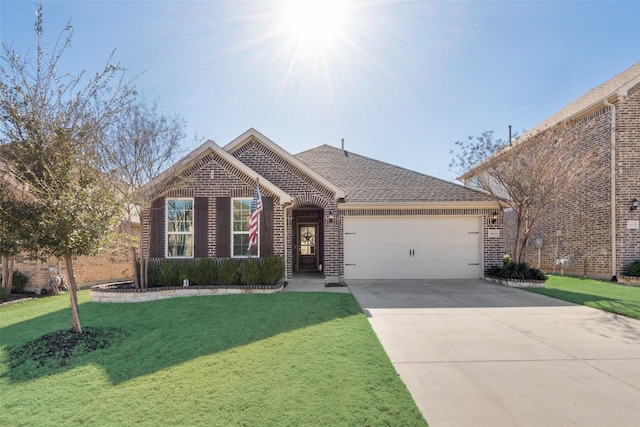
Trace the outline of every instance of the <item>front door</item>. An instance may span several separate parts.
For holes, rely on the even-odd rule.
[[[317,224],[300,224],[298,227],[298,246],[299,250],[298,257],[298,266],[299,270],[318,270],[317,253]]]

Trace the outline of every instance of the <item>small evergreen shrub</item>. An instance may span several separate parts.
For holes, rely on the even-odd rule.
[[[160,286],[181,286],[182,282],[180,278],[180,266],[177,260],[169,259],[163,259],[160,264],[159,271],[159,276],[158,280]]]
[[[261,274],[261,283],[268,285],[274,285],[284,276],[285,270],[284,259],[272,254],[268,254],[263,257],[262,263]]]
[[[248,258],[241,261],[239,268],[240,277],[240,281],[244,284],[249,285],[256,285],[260,283],[260,278],[261,274],[260,267],[257,260],[253,258]]]
[[[502,266],[496,266],[490,267],[486,270],[485,274],[489,276],[507,279],[522,280],[546,280],[545,274],[540,270],[530,266],[526,263],[520,263],[510,262]]]
[[[230,258],[225,258],[221,263],[218,272],[218,280],[220,284],[225,285],[231,285],[238,284],[239,278],[238,265],[236,261]]]
[[[11,293],[22,293],[25,287],[28,282],[28,276],[21,272],[14,269],[13,274],[12,289]],[[2,284],[2,278],[0,275],[0,287]]]
[[[630,264],[625,267],[624,274],[628,276],[639,277],[640,277],[640,260],[636,260]],[[15,282],[15,277],[14,279],[14,284]]]
[[[194,269],[195,271],[195,265],[191,260],[179,262],[179,284],[178,286],[182,285],[185,279],[189,280],[191,285]]]
[[[147,270],[148,286],[151,287],[156,287],[161,286],[160,281],[160,271],[159,267],[156,267],[153,263],[149,263],[147,266]]]
[[[25,287],[29,280],[27,276],[19,271],[14,271],[13,276],[12,293],[21,293],[23,292]]]
[[[207,258],[201,258],[195,264],[191,273],[191,281],[193,285],[212,285],[217,279],[217,274],[218,268],[214,260]]]

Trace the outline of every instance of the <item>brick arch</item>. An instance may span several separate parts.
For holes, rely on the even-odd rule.
[[[326,209],[329,205],[329,201],[317,195],[311,194],[307,194],[295,197],[295,199],[293,207],[294,209],[303,207],[310,206]]]

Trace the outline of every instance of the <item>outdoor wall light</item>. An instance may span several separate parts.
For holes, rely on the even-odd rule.
[[[635,199],[632,199],[631,204],[630,211],[636,211],[639,205],[639,202],[637,198],[633,198]]]
[[[496,224],[498,219],[498,212],[496,211],[494,211],[492,215],[491,223],[494,224]]]
[[[329,223],[333,223],[333,221],[335,217],[334,212],[330,210],[328,213],[328,217]]]

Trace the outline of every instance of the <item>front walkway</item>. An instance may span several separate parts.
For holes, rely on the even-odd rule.
[[[325,286],[325,281],[323,273],[309,272],[295,272],[292,279],[288,281],[288,284],[284,287],[283,292],[329,292],[350,293],[348,287],[344,286]]]
[[[389,357],[431,427],[460,426],[600,426],[634,427],[640,425],[640,321],[524,291],[476,280],[472,281],[347,281],[348,286],[363,309]]]

